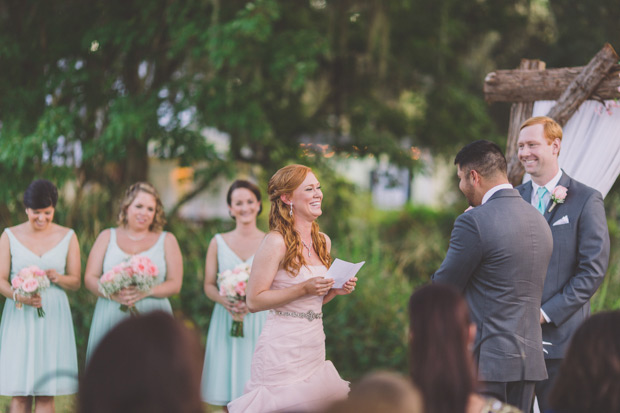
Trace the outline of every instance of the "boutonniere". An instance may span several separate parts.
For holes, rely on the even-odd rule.
[[[559,185],[553,189],[551,196],[551,199],[553,203],[549,209],[549,212],[551,212],[557,204],[561,204],[564,203],[567,195],[567,188],[563,186]]]

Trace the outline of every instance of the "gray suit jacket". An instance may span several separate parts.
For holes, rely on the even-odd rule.
[[[463,291],[470,308],[472,318],[477,326],[476,344],[489,335],[495,333],[513,334],[521,344],[526,356],[524,380],[538,381],[547,378],[543,354],[541,327],[539,321],[541,300],[545,275],[552,251],[552,239],[550,230],[541,214],[522,199],[515,189],[504,189],[497,192],[484,204],[460,215],[455,222],[447,255],[440,268],[433,276],[433,282],[451,283]],[[487,339],[481,346],[478,367],[480,379],[486,381],[508,382],[521,380],[521,359],[515,343],[504,336]]]
[[[566,202],[556,205],[550,213],[551,202],[546,208],[544,217],[551,229],[553,238],[553,251],[546,278],[542,299],[542,309],[552,321],[542,326],[543,339],[552,345],[545,345],[546,358],[554,359],[563,358],[573,333],[590,313],[590,299],[602,282],[608,266],[610,245],[608,230],[602,196],[599,192],[571,178],[564,172],[558,184],[567,188]],[[530,202],[532,194],[532,182],[527,182],[517,188],[525,201]],[[552,225],[566,216],[568,220],[567,224]]]

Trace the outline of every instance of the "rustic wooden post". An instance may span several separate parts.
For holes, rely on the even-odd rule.
[[[601,82],[607,75],[612,66],[618,61],[619,56],[608,42],[592,59],[589,63],[564,91],[554,106],[549,112],[547,116],[556,120],[559,124],[563,126],[577,110],[581,104],[591,96]]]
[[[513,186],[519,185],[523,179],[524,170],[517,156],[517,143],[520,125],[526,120],[532,116],[534,103],[535,102],[523,102],[513,103],[511,107],[509,126],[506,150],[506,157],[508,165],[508,179]],[[544,70],[546,65],[544,61],[536,60],[522,59],[519,68],[521,70]]]

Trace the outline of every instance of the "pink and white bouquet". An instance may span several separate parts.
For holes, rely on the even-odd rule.
[[[225,270],[224,272],[218,274],[219,295],[226,297],[230,301],[235,303],[238,306],[246,301],[246,288],[250,273],[250,266],[244,263],[238,265],[232,269]],[[239,315],[233,315],[233,322],[231,328],[230,335],[234,337],[244,337],[243,328],[243,318],[244,314],[240,313]]]
[[[15,295],[18,294],[27,297],[31,297],[35,295],[38,295],[50,286],[50,281],[47,276],[45,271],[34,265],[21,269],[18,273],[11,281],[12,288]],[[45,312],[42,307],[37,308],[37,313],[40,318],[45,317]],[[16,301],[17,308],[21,308],[23,304]]]
[[[107,298],[130,286],[135,286],[138,290],[146,292],[158,283],[158,269],[147,256],[133,255],[130,259],[115,266],[100,277],[98,285],[98,290],[103,296]],[[124,312],[130,311],[132,315],[137,315],[140,313],[135,306],[129,307],[121,303],[120,310]]]

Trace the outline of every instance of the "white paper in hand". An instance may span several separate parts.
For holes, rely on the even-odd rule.
[[[335,282],[334,283],[333,288],[342,288],[347,281],[354,277],[362,266],[364,265],[365,261],[357,263],[353,263],[345,261],[338,259],[336,259],[332,264],[325,276],[325,278],[333,278]]]

